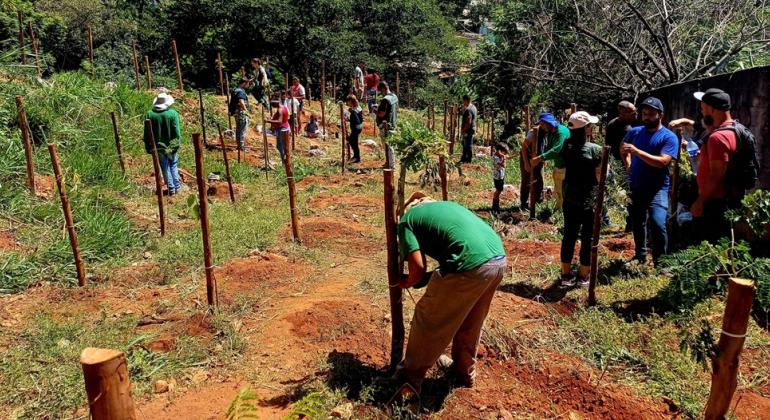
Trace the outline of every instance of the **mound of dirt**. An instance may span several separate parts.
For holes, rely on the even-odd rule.
[[[300,230],[303,242],[307,246],[312,248],[337,249],[344,249],[355,250],[360,253],[364,253],[376,251],[384,248],[384,244],[379,244],[374,242],[366,236],[371,233],[371,229],[352,219],[346,219],[326,217],[311,217],[300,219]]]
[[[229,188],[226,180],[222,180],[218,181],[212,181],[208,183],[207,195],[210,199],[221,201],[226,200],[230,200]],[[246,192],[246,188],[242,184],[232,183],[235,199],[237,200],[242,197]]]
[[[526,275],[534,275],[539,273],[546,264],[553,263],[559,263],[560,259],[560,243],[547,241],[527,240],[509,240],[504,242],[509,265],[515,274]]]
[[[327,210],[348,210],[360,215],[370,213],[376,213],[382,205],[381,201],[375,199],[371,197],[346,193],[342,194],[333,194],[328,192],[324,192],[319,194],[310,201],[309,206],[312,208]]]
[[[34,178],[35,180],[35,195],[40,198],[49,199],[53,197],[56,191],[55,180],[53,176],[35,174]]]
[[[600,240],[600,252],[608,254],[611,258],[629,258],[633,256],[635,247],[632,236],[628,235],[622,237],[604,238]]]
[[[298,260],[292,260],[282,255],[264,252],[266,253],[256,253],[251,257],[234,259],[215,269],[215,276],[219,282],[220,298],[231,298],[243,292],[260,290],[266,288],[277,288],[290,285],[308,274],[313,270],[303,262]]]

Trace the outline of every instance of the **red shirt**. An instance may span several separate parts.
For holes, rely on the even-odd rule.
[[[721,198],[725,198],[725,184],[724,179],[720,181],[714,179],[710,173],[711,161],[719,161],[728,163],[736,150],[737,140],[735,132],[731,130],[714,130],[708,137],[703,147],[701,148],[697,174],[697,183],[700,191],[703,191],[706,185],[713,182],[717,184],[713,190],[710,199]],[[730,127],[733,122],[728,122],[721,125],[719,128]]]
[[[367,89],[376,89],[378,84],[380,80],[380,76],[375,73],[370,73],[365,76],[365,85]]]
[[[288,108],[284,105],[280,105],[278,111],[273,115],[272,120],[281,120],[281,125],[272,123],[272,129],[275,131],[281,129],[285,131],[290,129],[289,118],[289,112]]]

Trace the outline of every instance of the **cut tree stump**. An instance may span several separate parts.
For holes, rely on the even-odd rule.
[[[133,420],[138,419],[132,397],[130,379],[128,374],[127,361],[124,353],[118,350],[95,348],[86,348],[81,352],[80,361],[83,370],[85,385],[90,413],[93,420]]]

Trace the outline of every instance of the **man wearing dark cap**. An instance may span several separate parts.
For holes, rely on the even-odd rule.
[[[744,191],[735,185],[731,186],[726,182],[730,174],[730,166],[737,149],[737,135],[735,129],[738,124],[731,116],[731,97],[725,92],[715,87],[702,92],[697,92],[693,95],[700,103],[703,125],[709,132],[708,136],[700,150],[700,155],[697,173],[698,199],[689,207],[694,219],[696,240],[716,240],[729,234],[730,226],[724,216],[726,209],[739,207]],[[673,128],[693,125],[694,121],[686,119],[679,119],[671,122]]]
[[[649,218],[651,225],[653,262],[657,262],[658,257],[667,252],[668,240],[666,221],[669,205],[668,194],[670,181],[668,167],[673,158],[678,155],[679,143],[675,134],[661,124],[664,112],[663,105],[659,99],[650,96],[640,104],[643,126],[631,128],[627,133],[620,151],[626,167],[629,171],[631,205],[629,209],[632,221],[635,246],[635,261],[646,262],[647,224]]]

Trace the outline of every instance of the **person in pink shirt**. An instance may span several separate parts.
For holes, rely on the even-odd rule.
[[[291,94],[295,99],[299,101],[299,106],[300,112],[303,108],[303,103],[306,95],[306,91],[304,87],[300,83],[299,79],[296,77],[292,79]]]
[[[284,136],[287,136],[290,130],[289,117],[289,110],[285,105],[281,104],[279,99],[273,99],[270,103],[271,107],[275,112],[271,119],[266,120],[266,123],[270,123],[273,131],[276,136],[276,146],[281,156],[282,160],[285,159],[285,153],[286,153],[283,142]]]

